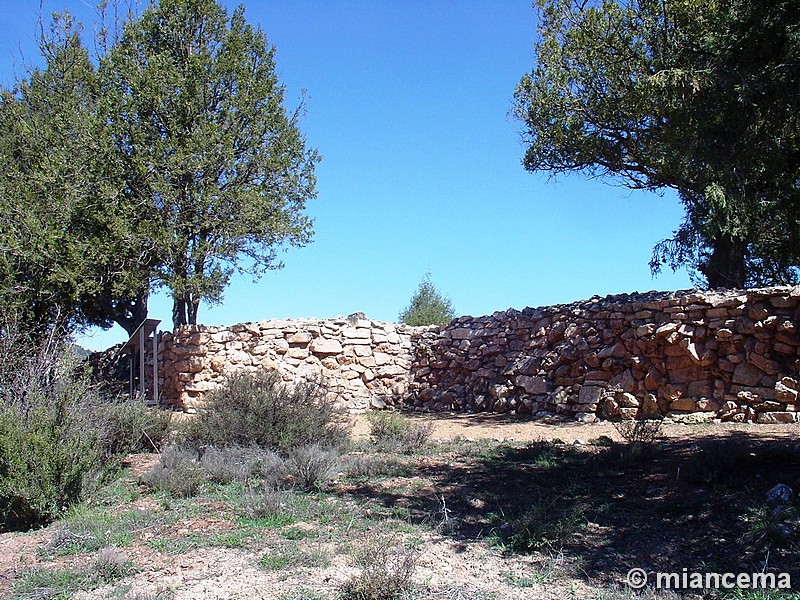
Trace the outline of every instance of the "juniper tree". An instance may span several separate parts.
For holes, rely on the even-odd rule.
[[[153,234],[160,247],[160,259],[154,268],[155,279],[172,293],[174,326],[196,322],[200,301],[219,302],[233,272],[257,275],[282,266],[276,255],[281,247],[305,245],[312,237],[312,222],[304,212],[306,201],[316,196],[314,170],[319,158],[315,150],[308,148],[298,126],[303,104],[291,113],[284,106],[284,89],[275,71],[275,51],[262,31],[246,22],[242,6],[229,15],[223,5],[213,0],[162,0],[124,27],[120,39],[99,66],[106,121],[120,159],[127,189],[153,213]]]
[[[596,176],[610,176],[635,190],[676,189],[685,208],[685,220],[672,238],[657,244],[651,265],[655,273],[663,264],[695,268],[711,287],[793,282],[800,259],[800,228],[797,216],[800,203],[800,122],[797,115],[800,95],[800,5],[792,1],[733,0],[725,3],[697,0],[537,0],[540,22],[534,69],[522,78],[515,95],[515,114],[522,122],[527,148],[523,162],[525,169],[555,173],[577,171]]]
[[[448,323],[456,316],[451,301],[437,290],[432,281],[429,271],[423,278],[417,290],[412,297],[408,306],[401,311],[399,317],[400,322],[414,326],[431,325]]]

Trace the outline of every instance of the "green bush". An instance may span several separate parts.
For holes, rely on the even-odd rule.
[[[316,443],[328,446],[337,446],[346,440],[346,432],[337,421],[338,413],[320,385],[311,383],[304,383],[294,386],[286,386],[276,372],[253,375],[236,375],[230,378],[223,387],[209,394],[203,408],[189,421],[184,432],[185,441],[196,446],[214,445],[220,447],[232,445],[246,446],[254,445],[284,453],[291,448]]]
[[[63,514],[67,507],[83,498],[90,485],[103,472],[102,457],[98,433],[92,419],[92,411],[98,400],[87,379],[78,369],[76,360],[55,337],[36,344],[15,334],[6,327],[0,330],[0,346],[2,355],[14,354],[15,360],[8,364],[0,364],[0,519],[0,528],[26,528],[52,520]]]
[[[96,421],[100,434],[101,447],[107,456],[122,455],[137,452],[158,452],[166,440],[172,415],[169,411],[147,406],[141,398],[130,399],[125,396],[115,400],[98,405],[95,411]]]

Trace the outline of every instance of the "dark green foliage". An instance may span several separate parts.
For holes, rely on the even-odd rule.
[[[9,363],[0,363],[0,517],[3,527],[26,527],[49,521],[61,515],[69,505],[81,499],[102,470],[102,455],[98,433],[92,419],[92,410],[98,400],[85,377],[78,372],[75,360],[65,353],[63,345],[53,336],[37,347],[7,327],[0,334],[0,353],[17,357]]]
[[[49,33],[43,34],[39,41],[45,68],[34,70],[12,90],[0,90],[0,202],[2,251],[0,261],[0,309],[13,315],[28,328],[43,330],[55,322],[109,326],[116,320],[130,331],[145,316],[149,269],[153,259],[153,244],[143,239],[142,223],[148,214],[126,194],[119,161],[114,157],[111,141],[100,113],[101,98],[98,74],[80,37],[82,27],[68,14],[55,16]]]
[[[174,300],[173,316],[174,326],[195,322],[200,301],[218,302],[234,271],[255,276],[282,266],[276,259],[279,247],[304,245],[312,238],[311,220],[303,213],[306,201],[316,196],[314,169],[319,158],[315,150],[308,149],[298,127],[302,104],[293,114],[284,108],[284,89],[276,75],[275,51],[261,30],[247,23],[242,6],[229,15],[224,5],[214,0],[166,0],[150,5],[136,21],[126,24],[120,42],[110,49],[99,70],[107,129],[122,164],[126,186],[153,217],[154,241],[160,246],[159,257],[151,275],[170,290]]]
[[[429,271],[424,277],[418,289],[412,297],[409,305],[401,311],[399,318],[400,322],[408,325],[417,326],[435,325],[448,323],[456,316],[451,301],[440,293],[433,284]]]
[[[653,0],[574,2],[570,0],[538,0],[539,24],[535,68],[523,78],[516,90],[516,115],[523,123],[527,150],[523,162],[526,170],[557,172],[582,171],[594,176],[612,175],[633,189],[657,190],[670,187],[678,192],[687,213],[675,236],[656,245],[651,266],[655,273],[664,265],[694,268],[710,287],[794,282],[800,258],[800,230],[797,217],[800,200],[800,120],[797,116],[797,99],[800,94],[800,71],[795,68],[800,50],[800,7],[791,0],[768,2],[748,0],[714,3],[693,0],[685,2]]]
[[[285,453],[291,448],[316,443],[333,446],[343,443],[347,434],[336,421],[338,414],[330,400],[326,398],[325,390],[318,384],[304,383],[294,386],[287,386],[276,372],[252,375],[233,375],[223,387],[209,394],[204,405],[189,422],[184,433],[185,442],[199,446],[210,445],[221,447],[232,445],[248,446],[252,445]]]
[[[0,91],[0,311],[13,312],[27,327],[45,329],[54,322],[108,327],[115,321],[131,333],[146,316],[148,296],[153,285],[165,286],[174,297],[174,324],[195,323],[200,301],[219,302],[233,272],[259,275],[282,266],[276,255],[281,247],[306,245],[312,237],[311,219],[304,214],[305,202],[316,196],[314,170],[319,154],[307,147],[298,125],[304,106],[287,112],[274,60],[275,51],[262,31],[247,23],[241,6],[229,15],[224,5],[213,0],[166,0],[150,4],[139,17],[117,24],[118,34],[112,41],[101,27],[94,44],[97,55],[92,58],[81,38],[81,27],[69,14],[55,15],[49,32],[44,27],[39,42],[44,64],[11,89]]]

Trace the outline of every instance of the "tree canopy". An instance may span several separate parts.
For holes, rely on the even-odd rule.
[[[523,77],[515,93],[515,114],[524,124],[523,137],[528,147],[523,162],[527,170],[557,173],[579,171],[594,176],[610,176],[633,189],[655,190],[671,188],[677,191],[685,209],[685,220],[672,238],[657,243],[650,266],[656,273],[663,264],[693,268],[711,287],[794,282],[800,259],[800,230],[797,217],[800,200],[800,126],[797,115],[800,87],[800,5],[787,0],[765,3],[754,0],[724,2],[693,0],[632,0],[587,2],[568,0],[538,0],[539,28],[534,69]]]
[[[283,265],[277,258],[280,248],[308,244],[313,232],[304,204],[316,196],[314,170],[320,156],[307,146],[298,124],[304,105],[291,112],[284,107],[284,90],[275,71],[274,50],[261,30],[247,23],[242,6],[231,14],[216,0],[162,0],[121,24],[113,40],[101,29],[94,59],[83,44],[80,28],[69,15],[55,15],[51,32],[43,34],[40,45],[46,64],[0,96],[0,158],[5,166],[0,176],[0,246],[0,303],[26,310],[33,321],[48,321],[55,313],[75,324],[109,326],[114,320],[131,332],[146,315],[148,294],[154,286],[163,286],[174,297],[173,325],[196,323],[200,302],[218,302],[235,272],[257,276]]]
[[[290,115],[283,106],[284,90],[275,72],[274,50],[263,32],[247,23],[241,6],[230,17],[222,5],[213,0],[163,0],[124,28],[121,39],[100,66],[107,122],[122,164],[127,188],[149,206],[162,255],[154,270],[157,281],[172,292],[174,325],[196,322],[200,301],[218,302],[234,271],[256,275],[283,266],[277,259],[277,249],[286,245],[302,246],[311,240],[311,220],[303,213],[306,200],[316,197],[314,170],[319,155],[307,147],[297,125],[302,106]]]
[[[12,313],[20,324],[34,330],[55,320],[81,325],[110,326],[115,317],[128,318],[131,312],[119,308],[147,290],[148,244],[137,232],[138,213],[128,201],[99,111],[99,82],[95,68],[80,38],[80,28],[68,14],[55,15],[50,31],[39,40],[46,66],[35,70],[13,90],[3,90],[0,96],[0,197],[0,304],[5,314]]]
[[[399,315],[400,322],[408,325],[417,326],[444,324],[449,322],[456,316],[451,301],[437,290],[431,279],[431,275],[428,271],[423,278],[417,290],[412,297],[408,306],[403,309]]]

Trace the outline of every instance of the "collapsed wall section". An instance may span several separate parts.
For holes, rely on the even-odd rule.
[[[422,331],[415,336],[409,403],[434,410],[458,410],[530,413],[554,412],[590,421],[600,418],[630,418],[646,414],[660,414],[693,421],[715,419],[774,423],[798,421],[798,331],[800,288],[770,288],[741,291],[655,293],[611,296],[565,305],[504,311],[483,317],[461,317],[440,331]]]
[[[409,327],[369,320],[358,314],[348,318],[322,319],[275,320],[218,327],[204,326],[184,326],[171,333],[162,334],[160,353],[163,369],[162,385],[168,402],[178,408],[192,413],[202,401],[204,394],[220,386],[228,375],[276,369],[287,383],[295,383],[305,380],[321,380],[336,399],[351,409],[360,410],[370,406],[383,407],[399,402],[407,393],[411,362],[411,332]]]

